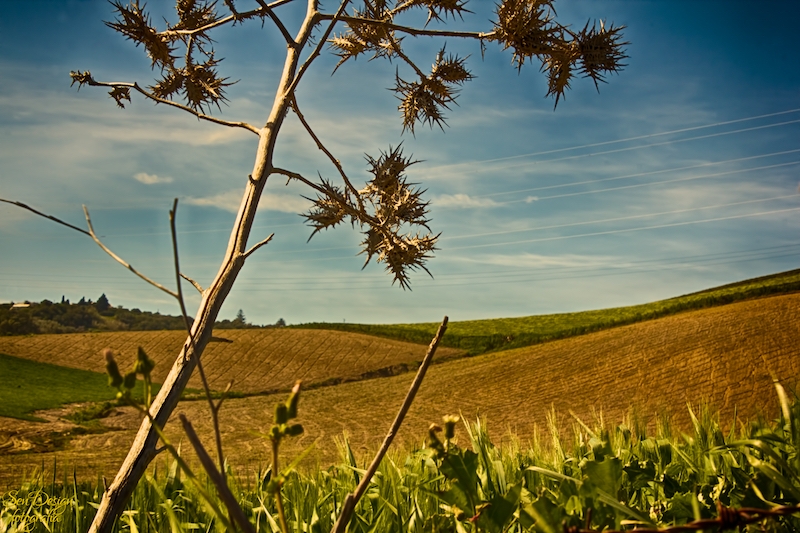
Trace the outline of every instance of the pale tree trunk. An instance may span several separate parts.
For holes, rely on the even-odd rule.
[[[259,132],[259,142],[253,170],[249,178],[230,238],[224,260],[212,284],[204,291],[191,331],[194,342],[188,337],[150,409],[153,420],[162,428],[166,425],[204,350],[211,337],[216,318],[244,263],[248,240],[263,189],[272,170],[272,156],[277,136],[289,107],[293,81],[297,73],[300,53],[317,21],[317,0],[309,0],[307,14],[295,40],[298,46],[289,46],[283,71],[272,109],[266,124]],[[134,489],[157,452],[158,436],[150,421],[145,418],[117,475],[104,494],[89,533],[110,533]]]

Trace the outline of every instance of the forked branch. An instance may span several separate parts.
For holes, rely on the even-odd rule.
[[[358,190],[353,186],[346,174],[339,160],[324,146],[319,138],[312,129],[302,113],[299,109],[296,98],[293,94],[290,106],[302,124],[317,146],[330,160],[337,169],[350,192],[358,199],[360,210],[364,210]]]

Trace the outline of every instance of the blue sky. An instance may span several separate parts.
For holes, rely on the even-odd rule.
[[[434,277],[412,275],[412,291],[400,290],[378,264],[361,269],[360,234],[346,226],[319,234],[306,244],[310,230],[297,214],[307,208],[307,189],[272,178],[252,236],[254,242],[273,232],[276,238],[248,261],[220,316],[231,319],[240,307],[253,323],[328,321],[383,323],[476,319],[584,310],[648,302],[743,279],[797,268],[800,253],[800,75],[794,25],[800,14],[798,2],[676,1],[571,0],[556,3],[560,22],[580,27],[591,18],[626,26],[627,68],[596,90],[590,80],[576,79],[556,110],[535,64],[516,72],[509,54],[490,44],[483,60],[477,42],[448,41],[447,50],[465,55],[476,78],[465,86],[444,132],[420,127],[415,136],[403,134],[392,86],[396,64],[351,60],[331,76],[336,59],[326,52],[305,78],[297,96],[304,115],[358,185],[368,179],[364,157],[402,142],[406,153],[424,161],[410,168],[409,178],[427,188],[433,230],[442,233],[438,252],[428,265]],[[217,270],[256,147],[254,135],[200,122],[182,111],[156,107],[138,97],[122,111],[98,88],[70,89],[69,70],[91,70],[97,80],[153,82],[145,53],[102,24],[113,16],[110,4],[100,1],[0,1],[0,197],[22,201],[77,225],[84,225],[81,204],[87,205],[103,242],[139,269],[167,285],[173,281],[167,212],[174,197],[179,197],[178,224],[183,270],[206,286]],[[0,205],[0,302],[107,296],[112,304],[177,314],[176,302],[129,274],[86,237],[6,204]],[[216,33],[222,74],[240,82],[230,88],[221,117],[262,124],[270,108],[284,52],[279,35],[272,25],[255,22]],[[337,177],[336,171],[290,114],[279,140],[275,163],[308,176]],[[488,30],[494,2],[472,0],[460,28]],[[406,50],[422,66],[430,64],[442,40],[408,38]],[[154,20],[172,19],[170,2],[150,1]],[[299,20],[291,4],[279,12],[291,24]]]

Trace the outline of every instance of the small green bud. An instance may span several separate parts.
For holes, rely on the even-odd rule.
[[[106,361],[106,371],[109,377],[108,382],[109,386],[117,388],[123,383],[123,379],[113,355],[113,352],[109,349],[105,349],[104,353]]]
[[[298,404],[299,400],[300,393],[301,381],[297,381],[294,386],[289,397],[286,402],[287,410],[287,414],[289,419],[293,419],[297,417]]]
[[[304,430],[303,426],[300,424],[289,425],[286,429],[285,434],[288,436],[293,437],[298,436],[302,434]]]
[[[150,373],[151,373],[155,366],[155,362],[148,357],[146,353],[140,345],[137,352],[137,359],[134,371],[139,374],[149,377]]]
[[[124,376],[123,385],[127,389],[134,389],[136,382],[136,372],[130,372]]]
[[[275,425],[271,427],[269,434],[269,438],[273,441],[279,440],[282,436],[282,434],[280,426],[276,425]]]
[[[443,445],[438,436],[438,433],[442,431],[441,427],[435,424],[431,424],[428,432],[429,434],[426,440],[426,445],[437,453],[437,455],[441,457],[445,454],[445,450]]]
[[[275,416],[274,421],[276,425],[281,425],[286,423],[289,419],[288,412],[288,408],[286,404],[282,403],[277,403],[275,410]]]
[[[273,494],[277,493],[280,489],[281,483],[279,479],[275,479],[273,478],[267,483],[266,490],[268,493]]]
[[[459,420],[458,416],[451,415],[447,415],[443,417],[443,421],[445,426],[444,434],[445,432],[445,439],[450,440],[454,438],[455,434],[455,427]]]

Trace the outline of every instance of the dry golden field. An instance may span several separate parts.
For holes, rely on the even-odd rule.
[[[773,376],[792,389],[800,368],[800,293],[758,299],[692,312],[521,349],[450,361],[431,368],[398,439],[405,446],[415,446],[423,439],[427,426],[445,414],[461,412],[467,419],[485,415],[493,434],[499,437],[511,430],[523,441],[546,426],[546,414],[553,408],[564,426],[570,425],[569,411],[590,422],[594,413],[601,412],[608,423],[618,424],[634,407],[648,421],[661,414],[671,417],[675,427],[687,427],[686,403],[706,401],[721,410],[723,425],[730,426],[735,408],[742,419],[760,414],[775,415],[777,404]],[[406,375],[358,381],[307,391],[300,401],[300,416],[307,434],[286,449],[290,454],[318,439],[316,456],[321,465],[336,459],[334,438],[347,431],[357,452],[375,450],[401,401],[413,376]],[[21,473],[42,465],[50,468],[55,460],[70,473],[75,467],[81,475],[114,475],[136,430],[137,416],[121,409],[103,422],[116,429],[102,434],[75,437],[64,451],[0,455],[0,491],[19,482]],[[255,433],[269,427],[273,405],[282,395],[265,395],[228,400],[221,413],[227,454],[233,464],[246,467],[267,463],[267,443]],[[204,435],[210,436],[209,419],[204,402],[194,401],[181,404],[177,411],[186,413]],[[16,429],[21,439],[30,423],[6,420],[0,422]],[[181,437],[176,426],[167,429],[176,441]]]
[[[273,329],[221,330],[214,335],[233,342],[210,342],[205,351],[203,361],[210,388],[222,391],[230,380],[234,380],[233,391],[249,394],[280,390],[289,390],[296,380],[302,379],[307,386],[337,380],[347,381],[360,378],[367,374],[394,367],[419,363],[425,355],[426,346],[352,333],[320,330]],[[0,353],[31,360],[105,373],[105,362],[102,349],[111,348],[124,372],[135,359],[138,346],[142,346],[156,364],[152,379],[157,382],[163,381],[186,339],[186,332],[176,331],[89,333],[0,337]],[[439,354],[445,358],[458,357],[462,351],[444,347]],[[194,376],[188,387],[201,389],[199,377]]]

